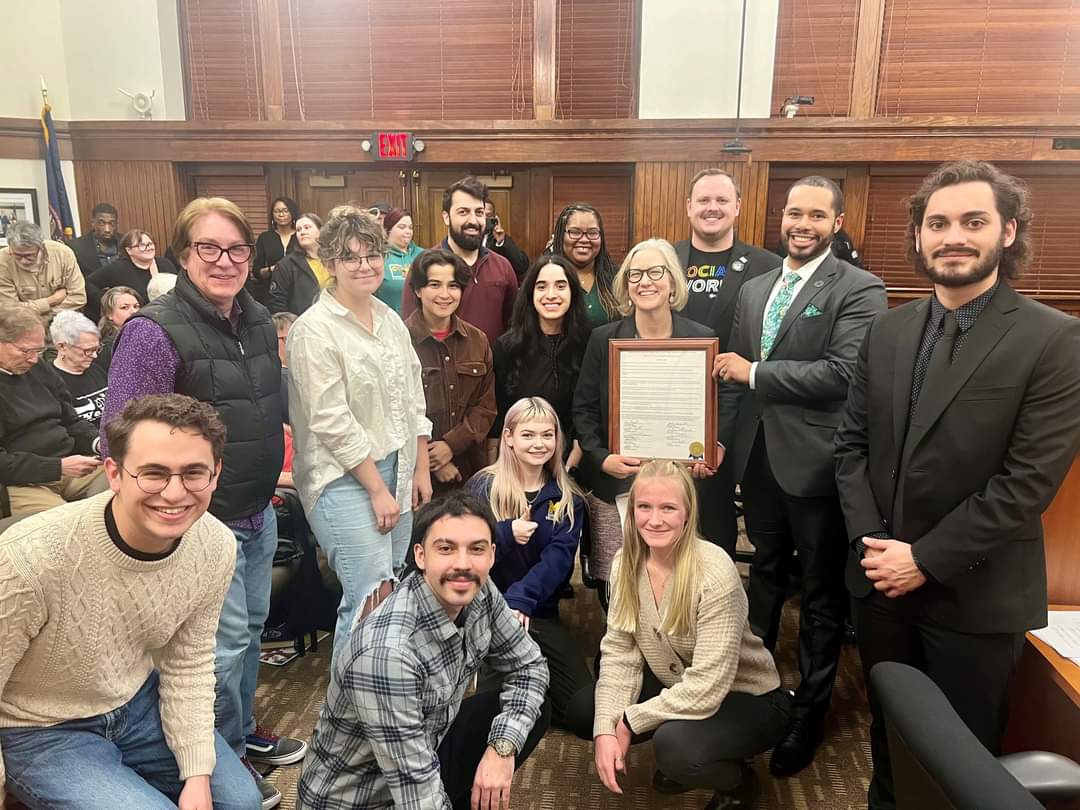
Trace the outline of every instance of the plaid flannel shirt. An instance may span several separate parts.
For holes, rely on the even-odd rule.
[[[348,650],[336,663],[299,786],[300,808],[311,810],[351,810],[355,808],[400,808],[404,810],[452,810],[441,781],[437,749],[457,714],[467,686],[482,663],[505,675],[501,696],[502,712],[493,720],[487,740],[509,739],[520,751],[541,710],[548,683],[547,664],[490,579],[454,624],[420,574],[411,575],[351,634]]]

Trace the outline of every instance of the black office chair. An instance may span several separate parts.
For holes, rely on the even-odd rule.
[[[1026,752],[995,758],[964,724],[937,685],[924,673],[910,666],[893,662],[882,662],[873,667],[870,686],[885,715],[888,730],[889,750],[898,810],[1042,810],[1044,801],[1080,797],[1080,765],[1065,757],[1045,752]]]

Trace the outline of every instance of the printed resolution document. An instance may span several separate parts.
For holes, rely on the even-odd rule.
[[[619,451],[621,455],[649,459],[653,458],[691,461],[704,458],[706,435],[707,389],[712,383],[706,366],[708,354],[703,350],[662,350],[624,351],[619,354]]]

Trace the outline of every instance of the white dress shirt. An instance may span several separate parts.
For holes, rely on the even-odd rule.
[[[771,305],[779,293],[789,273],[795,273],[800,278],[794,285],[791,295],[791,303],[795,300],[801,289],[818,268],[831,253],[831,247],[797,269],[790,268],[789,258],[784,258],[782,266],[782,272],[775,282],[766,302],[762,317],[762,330]],[[751,363],[749,382],[749,389],[754,390],[756,386],[756,370],[759,360]]]
[[[426,415],[426,403],[421,376],[421,365],[404,322],[386,304],[372,296],[372,327],[370,331],[326,289],[315,303],[296,320],[287,338],[287,357],[290,376],[289,407],[294,439],[294,477],[305,510],[311,511],[326,485],[348,473],[368,457],[377,462],[398,451],[396,498],[402,512],[410,511],[418,436],[430,437],[432,426]]]

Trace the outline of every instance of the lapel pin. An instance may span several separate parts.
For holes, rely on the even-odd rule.
[[[819,288],[824,286],[825,282],[823,280],[819,280],[814,282],[814,287]]]
[[[731,270],[735,272],[742,272],[744,268],[746,261],[746,257],[741,257],[732,264]]]

